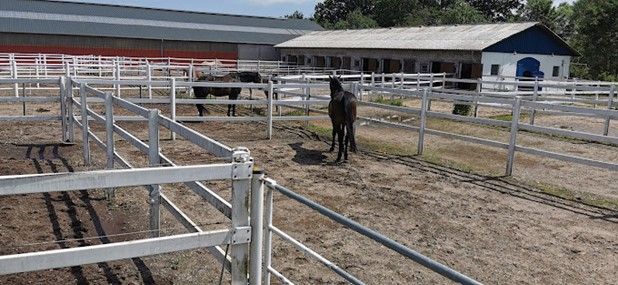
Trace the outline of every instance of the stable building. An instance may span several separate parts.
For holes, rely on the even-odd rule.
[[[563,40],[541,23],[502,23],[498,24],[464,25],[398,28],[322,31],[312,32],[277,45],[284,60],[310,66],[378,73],[454,73],[457,78],[481,78],[488,79],[516,77],[538,77],[561,79],[569,77],[571,58],[579,54]]]
[[[275,18],[207,13],[100,4],[37,0],[1,0],[0,5],[0,53],[27,53],[147,57],[173,57],[177,58],[279,60],[279,53],[273,46],[313,31],[324,30],[317,24],[309,20]]]

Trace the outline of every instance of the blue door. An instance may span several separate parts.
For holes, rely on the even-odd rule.
[[[537,77],[542,78],[544,77],[544,73],[540,71],[540,62],[536,59],[531,57],[527,57],[518,61],[517,64],[516,77]]]

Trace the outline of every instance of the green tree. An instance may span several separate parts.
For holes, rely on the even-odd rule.
[[[556,11],[554,32],[555,32],[564,39],[568,41],[571,39],[574,33],[575,29],[573,21],[573,6],[567,3],[562,3],[554,10]]]
[[[360,9],[355,10],[349,13],[345,20],[341,20],[336,23],[333,27],[335,29],[362,29],[375,28],[379,27],[376,21],[371,18],[363,14]]]
[[[555,9],[552,4],[552,0],[528,0],[521,13],[522,18],[527,21],[539,22],[543,24],[552,30],[555,30],[556,24],[557,13]]]
[[[331,27],[340,21],[346,21],[349,15],[354,11],[359,10],[361,14],[366,16],[372,14],[375,0],[325,0],[323,3],[317,3],[315,8],[314,19],[320,24],[326,27]]]
[[[375,7],[373,11],[373,17],[376,22],[382,27],[386,27],[401,26],[406,24],[408,16],[411,12],[417,9],[421,8],[421,4],[416,0],[379,0],[375,3]]]
[[[441,24],[451,25],[456,24],[476,24],[488,22],[487,18],[479,11],[473,7],[469,4],[462,0],[456,0],[452,5],[447,7],[441,14]]]
[[[292,13],[293,14],[283,16],[288,19],[304,19],[304,14],[301,12],[297,10]]]
[[[574,46],[582,55],[579,62],[587,65],[590,76],[594,79],[614,78],[618,77],[618,21],[616,21],[616,15],[618,15],[618,0],[578,0],[573,7],[573,20],[575,27],[575,32],[572,42]]]
[[[470,5],[474,7],[483,14],[490,20],[496,22],[503,22],[513,18],[517,10],[521,9],[522,5],[522,0],[466,0]]]

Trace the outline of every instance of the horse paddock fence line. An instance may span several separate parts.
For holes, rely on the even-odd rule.
[[[479,282],[374,231],[350,220],[277,184],[262,173],[253,169],[254,162],[248,149],[241,147],[231,148],[197,132],[161,114],[160,110],[145,108],[110,93],[98,90],[83,82],[66,77],[52,81],[30,81],[54,85],[60,93],[59,99],[33,99],[33,102],[60,103],[61,118],[36,118],[41,121],[61,121],[62,141],[72,143],[76,142],[75,130],[81,131],[84,165],[92,165],[90,144],[98,146],[104,151],[106,158],[106,169],[87,172],[0,176],[0,196],[53,192],[104,189],[108,200],[115,199],[115,187],[144,187],[148,193],[150,238],[65,249],[51,250],[0,256],[0,274],[8,274],[74,266],[154,255],[201,248],[206,248],[231,274],[231,284],[270,284],[270,273],[292,282],[271,267],[273,233],[290,238],[298,246],[311,252],[315,252],[272,225],[272,194],[275,190],[314,209],[361,234],[371,238],[411,260],[449,279],[464,284],[480,284]],[[164,185],[181,182],[230,219],[230,227],[223,229],[205,231],[165,195]],[[160,148],[160,127],[165,128],[217,157],[231,160],[227,163],[205,164],[186,166],[176,165]],[[118,125],[113,111],[120,108],[146,120],[148,125],[148,139],[146,143]],[[137,168],[121,155],[115,145],[114,134],[119,136],[148,157],[149,167]],[[187,233],[161,237],[160,219],[161,206],[172,214],[178,222],[184,226]],[[229,202],[219,196],[200,181],[231,180],[232,196]],[[321,261],[354,284],[364,283],[322,257]],[[91,124],[99,124],[105,127],[105,138],[100,138],[93,130]],[[90,108],[89,104],[105,104],[105,114],[101,115]],[[13,97],[3,103],[26,102]],[[14,117],[2,121],[18,121],[25,118]],[[229,254],[221,246],[229,247]]]

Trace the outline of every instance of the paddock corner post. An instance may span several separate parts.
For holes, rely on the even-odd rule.
[[[148,90],[148,98],[151,99],[152,99],[152,67],[150,63],[147,63],[146,68],[147,68],[147,72]]]
[[[270,180],[269,182],[269,186],[265,188],[264,210],[264,214],[263,233],[265,233],[263,237],[263,255],[262,274],[262,278],[263,284],[268,285],[270,284],[270,273],[269,268],[271,267],[272,255],[272,231],[269,229],[272,227],[273,209],[273,195],[274,189],[270,186],[273,186],[274,181]]]
[[[614,94],[615,96],[616,89],[616,85],[611,85],[608,100],[608,110],[611,110],[613,106]],[[604,136],[608,136],[609,134],[609,130],[610,126],[611,116],[608,116],[605,121],[603,134]]]
[[[417,155],[422,155],[424,151],[424,139],[426,124],[427,113],[428,103],[428,89],[424,89],[422,97],[422,99],[420,117],[420,121],[419,134],[417,150]]]
[[[251,191],[253,172],[253,160],[248,149],[243,147],[238,147],[233,150],[232,159],[232,171],[231,175],[232,181],[232,211],[231,220],[233,229],[233,236],[230,242],[231,272],[232,281],[231,284],[236,285],[247,285],[249,258],[249,248],[250,236],[248,232],[239,232],[242,231],[250,231],[249,214],[249,195]],[[237,236],[247,236],[242,240],[238,240]]]
[[[66,89],[67,81],[67,77],[61,76],[59,81],[60,97],[60,109],[61,119],[62,141],[63,143],[69,141],[68,121],[68,111],[67,88]]]
[[[159,124],[158,119],[160,111],[155,109],[149,111],[148,126],[149,140],[148,149],[150,167],[155,167],[160,165],[159,146]],[[150,210],[149,216],[150,220],[151,237],[160,237],[160,208],[161,200],[160,196],[161,192],[161,185],[151,185],[150,188],[149,198]]]
[[[90,152],[89,137],[88,114],[87,110],[88,108],[87,103],[86,84],[81,82],[79,91],[81,108],[82,132],[82,138],[84,163],[87,167],[91,165],[90,160]]]
[[[75,119],[74,114],[74,110],[73,81],[71,78],[67,78],[66,85],[65,84],[66,89],[64,90],[67,102],[66,107],[67,109],[68,123],[67,127],[68,131],[68,143],[74,143],[75,139],[74,126],[75,126],[74,121]]]
[[[176,122],[176,89],[177,91],[176,84],[176,78],[171,78],[170,87],[170,115],[170,119],[175,122]],[[170,131],[171,140],[176,140],[176,133],[171,130]]]
[[[478,117],[479,101],[480,95],[481,97],[482,87],[482,82],[481,78],[478,78],[477,80],[476,87],[476,91],[474,105],[474,116],[475,118]]]
[[[255,285],[262,285],[262,264],[263,240],[264,190],[264,183],[263,179],[265,175],[263,170],[253,170],[253,175],[251,183],[251,197],[250,220],[251,229],[250,262],[249,272],[250,280],[250,284]]]
[[[115,151],[114,140],[114,128],[113,107],[112,94],[108,92],[105,95],[105,112],[106,134],[106,147],[107,165],[107,169],[114,169],[114,155]],[[115,195],[115,188],[107,188],[106,191],[106,198],[108,202],[111,202]]]
[[[533,93],[533,102],[535,102],[538,100],[538,96],[539,86],[538,75],[535,79]],[[531,112],[530,121],[530,125],[534,125],[535,123],[536,109],[533,105]]]
[[[273,139],[272,138],[273,124],[273,98],[274,88],[273,81],[269,79],[268,86],[268,90],[269,90],[267,99],[268,103],[267,110],[267,135],[269,140]]]
[[[510,138],[509,142],[508,151],[506,171],[505,176],[511,176],[513,171],[513,167],[515,156],[516,145],[518,129],[519,125],[520,114],[521,104],[521,97],[517,96],[513,104],[512,119],[510,133]]]

